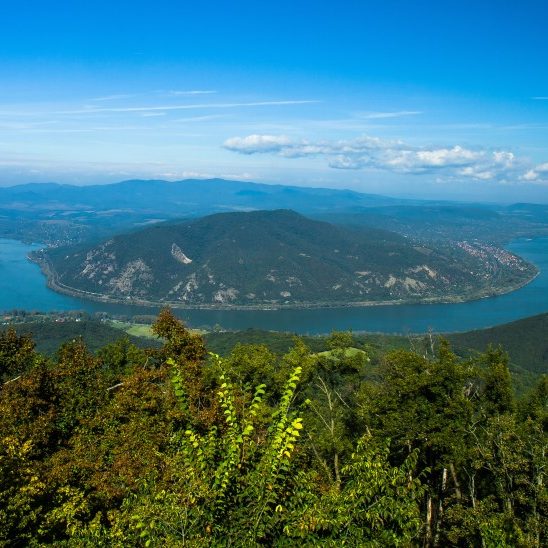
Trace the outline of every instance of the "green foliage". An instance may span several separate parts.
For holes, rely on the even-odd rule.
[[[205,334],[204,338],[209,349],[218,354],[224,356],[228,356],[237,344],[250,345],[266,345],[270,351],[277,355],[282,355],[288,352],[293,347],[296,335],[292,333],[278,332],[255,329],[246,329],[248,330],[234,332],[230,331],[217,333],[211,332]],[[326,349],[325,341],[324,337],[320,337],[302,336],[301,339],[314,351],[321,351]]]
[[[70,340],[81,339],[85,342],[89,350],[94,352],[121,338],[121,332],[104,322],[91,319],[83,319],[79,321],[71,320],[55,321],[60,318],[54,316],[49,319],[43,319],[39,321],[28,321],[24,323],[18,323],[13,326],[19,336],[31,337],[35,343],[37,351],[50,356],[54,356],[60,345]],[[152,341],[132,336],[127,337],[131,343],[141,348],[154,345]],[[0,331],[0,337],[6,334]]]
[[[354,340],[352,334],[349,332],[342,332],[334,331],[328,338],[326,342],[329,349],[334,350],[338,349],[343,350],[354,346]]]
[[[492,328],[445,335],[458,356],[476,358],[485,352],[490,345],[496,348],[502,346],[509,356],[508,366],[511,372],[514,391],[519,395],[524,394],[536,385],[539,375],[548,370],[548,341],[546,334],[548,327],[548,313]],[[288,333],[273,332],[250,329],[245,331],[214,333],[205,334],[205,339],[210,350],[226,356],[236,344],[264,344],[275,354],[283,354],[291,348],[295,335]],[[377,334],[354,334],[357,348],[365,348],[372,362],[377,363],[387,353],[396,349],[402,349],[420,352],[415,337]],[[326,336],[301,337],[314,352],[328,351]]]
[[[267,431],[260,435],[256,431],[257,419],[265,392],[265,384],[258,385],[249,403],[237,410],[237,389],[224,374],[221,375],[218,396],[224,424],[212,427],[206,434],[201,436],[191,430],[186,430],[181,438],[181,454],[185,470],[198,469],[197,483],[203,486],[205,513],[209,523],[204,524],[216,537],[244,541],[243,535],[245,530],[247,540],[254,542],[271,538],[279,521],[278,514],[283,505],[290,504],[292,484],[290,475],[293,467],[294,455],[302,427],[302,419],[291,409],[302,368],[296,367],[287,382],[278,406],[273,409]]]
[[[445,527],[448,541],[458,544],[466,540],[476,544],[483,544],[487,546],[541,546],[546,542],[547,526],[548,494],[546,490],[546,473],[545,468],[546,438],[538,426],[531,422],[519,423],[513,415],[506,414],[489,417],[483,422],[474,423],[470,428],[471,440],[469,457],[462,467],[463,477],[467,479],[466,485],[467,491],[447,511]]]
[[[196,546],[209,537],[209,543],[224,542],[244,545],[274,538],[280,534],[284,516],[300,486],[293,476],[303,420],[291,409],[301,372],[297,366],[287,381],[278,405],[271,410],[268,428],[263,429],[258,417],[264,404],[265,385],[258,385],[247,403],[240,390],[228,377],[228,371],[221,374],[217,394],[221,416],[220,421],[201,434],[191,427],[175,432],[172,438],[172,453],[167,463],[171,480],[169,489],[159,488],[156,481],[145,483],[139,495],[129,499],[118,523],[125,523],[126,535],[136,535],[146,545],[189,543]],[[171,378],[177,398],[184,409],[187,405],[187,396],[175,372]],[[213,357],[220,369],[224,369],[224,365],[217,355]]]
[[[381,356],[380,347],[363,349],[364,338],[336,332],[329,338],[329,350],[314,353],[299,339],[285,356],[278,356],[262,344],[240,345],[225,359],[207,352],[202,338],[189,332],[168,310],[162,311],[153,329],[162,340],[162,347],[139,350],[125,340],[109,345],[93,356],[81,340],[69,341],[49,361],[34,351],[31,339],[10,333],[3,340],[4,361],[15,376],[0,384],[0,546],[22,545],[39,546],[285,546],[304,545],[393,546],[510,546],[539,548],[548,542],[546,471],[547,380],[543,377],[527,396],[516,403],[504,351],[490,349],[480,356],[460,360],[444,341],[421,353],[401,348]]]
[[[380,382],[365,385],[362,396],[362,412],[367,423],[390,437],[403,455],[415,448],[420,448],[422,466],[439,468],[447,465],[462,454],[466,423],[472,415],[472,405],[465,388],[473,388],[474,369],[470,363],[458,361],[455,355],[451,353],[446,345],[442,345],[435,359],[429,359],[408,351],[398,351],[388,354],[380,370]]]
[[[99,349],[97,353],[97,358],[105,369],[112,374],[113,378],[130,372],[132,367],[145,365],[148,358],[145,352],[130,342],[129,337],[125,337],[113,342],[112,342]]]
[[[483,395],[486,405],[490,408],[490,412],[498,414],[512,412],[515,408],[515,403],[510,373],[508,367],[508,357],[501,348],[495,350],[490,346],[480,360],[480,365],[484,370],[484,379],[485,385]]]
[[[25,334],[19,336],[13,328],[9,328],[6,332],[0,332],[0,381],[5,381],[12,378],[29,369],[33,363],[35,358],[35,345],[31,337]]]
[[[8,546],[11,539],[17,539],[21,542],[29,542],[33,536],[32,531],[34,522],[38,519],[42,497],[47,492],[45,483],[35,469],[32,457],[33,448],[30,439],[23,442],[13,436],[3,436],[0,440],[0,546]]]
[[[378,443],[369,434],[360,439],[347,465],[342,468],[343,485],[341,489],[333,489],[323,496],[316,499],[315,504],[308,508],[299,519],[299,528],[303,538],[316,543],[341,543],[351,546],[407,546],[418,539],[421,528],[420,501],[425,489],[414,475],[417,459],[417,452],[412,452],[400,466],[391,466],[389,460],[390,452],[388,440]]]
[[[522,419],[530,418],[543,427],[544,432],[548,432],[548,375],[543,375],[538,381],[537,383],[523,399],[520,403],[519,409]]]
[[[305,417],[308,428],[311,452],[331,482],[339,487],[341,482],[341,462],[351,454],[353,446],[363,429],[357,422],[356,393],[364,377],[365,367],[369,360],[364,351],[354,348],[355,341],[350,333],[335,332],[327,339],[330,350],[315,355],[314,367],[310,369],[307,386],[304,391],[304,397],[308,397],[309,405]]]
[[[277,360],[275,355],[271,353],[265,345],[246,345],[236,344],[227,360],[226,366],[232,373],[234,378],[241,386],[250,388],[258,384],[263,383],[273,389],[277,375],[277,371],[276,364]]]

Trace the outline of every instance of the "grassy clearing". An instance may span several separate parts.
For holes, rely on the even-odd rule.
[[[366,352],[357,348],[351,347],[344,350],[344,357],[349,358],[354,357],[357,355],[366,355],[367,356]],[[325,351],[315,354],[320,357],[332,357],[334,353],[340,352],[341,351],[336,351],[328,350],[330,351]]]
[[[152,339],[156,340],[159,338],[153,333],[151,324],[132,323],[115,320],[109,320],[109,325],[126,333],[129,335],[136,337]],[[190,332],[202,335],[206,333],[204,330],[193,329],[189,329]]]
[[[139,324],[124,322],[117,320],[111,320],[107,323],[113,327],[122,331],[131,336],[154,339],[158,338],[153,334],[152,330],[151,325],[145,324]]]

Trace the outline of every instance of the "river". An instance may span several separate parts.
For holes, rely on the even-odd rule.
[[[346,308],[248,311],[234,310],[175,310],[176,314],[182,318],[192,327],[211,327],[217,324],[227,329],[241,330],[251,327],[272,330],[287,331],[304,334],[326,333],[335,330],[345,330],[393,333],[419,333],[431,329],[435,332],[465,331],[504,323],[548,311],[548,237],[516,240],[509,245],[508,249],[536,265],[540,270],[539,276],[529,284],[518,290],[505,295],[458,304],[388,305],[357,308]],[[59,294],[49,289],[39,267],[27,259],[27,254],[40,246],[24,244],[13,240],[0,239],[0,311],[19,309],[43,311],[85,310],[89,312],[104,311],[113,315],[154,314],[158,309],[134,306],[99,303]]]

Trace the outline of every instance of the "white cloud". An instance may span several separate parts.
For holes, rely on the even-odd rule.
[[[243,107],[276,106],[299,105],[315,103],[321,102],[316,100],[273,100],[271,101],[241,102],[229,103],[205,103],[193,104],[171,105],[154,105],[126,107],[103,107],[97,108],[93,106],[85,108],[73,110],[58,111],[54,114],[85,114],[108,113],[140,112],[155,111],[170,111],[181,110],[204,109],[227,109]]]
[[[158,176],[163,179],[171,181],[175,181],[183,179],[209,179],[215,177],[210,173],[206,172],[190,171],[171,171],[159,173]]]
[[[138,93],[124,93],[114,94],[92,98],[91,101],[96,102],[100,102],[115,101],[125,99],[134,98],[139,96],[152,95],[157,96],[161,95],[166,96],[192,96],[216,94],[217,90],[171,90],[167,91],[163,90],[157,90],[157,91]]]
[[[418,115],[422,114],[422,111],[396,111],[392,112],[377,112],[365,113],[359,116],[360,118],[365,119],[382,119],[397,118],[401,117]]]
[[[528,170],[522,177],[522,179],[528,181],[535,181],[538,177],[538,173],[533,170]]]
[[[517,180],[527,163],[516,158],[512,152],[503,150],[489,150],[481,148],[471,148],[458,145],[447,147],[417,147],[401,141],[386,140],[371,136],[363,136],[350,140],[313,142],[302,140],[293,140],[284,135],[261,135],[255,134],[244,137],[234,137],[226,140],[223,146],[229,150],[244,154],[269,153],[288,158],[313,157],[324,158],[330,167],[337,169],[357,170],[367,168],[371,168],[399,173],[438,173],[453,177],[467,178],[480,181],[495,180]],[[520,178],[533,181],[544,168],[548,174],[548,163],[537,167]]]
[[[368,163],[364,157],[357,159],[353,160],[348,156],[341,155],[337,155],[329,161],[329,166],[336,169],[342,169],[355,170],[360,169],[366,167]]]
[[[510,152],[504,151],[494,151],[493,154],[493,159],[496,164],[499,164],[507,168],[513,167],[516,159],[514,154]]]
[[[468,166],[463,168],[457,172],[460,175],[465,177],[483,181],[490,180],[494,179],[496,176],[496,172],[489,170],[485,170],[480,167],[472,166]]]
[[[185,123],[188,122],[199,122],[216,120],[225,118],[229,115],[225,114],[215,114],[213,115],[192,116],[181,118],[176,118],[171,121],[176,122]]]
[[[529,170],[522,176],[522,179],[528,181],[537,181],[541,180],[548,179],[548,162],[541,164]]]
[[[389,148],[397,149],[403,144],[396,141],[384,141],[375,137],[363,136],[353,140],[343,140],[334,142],[328,141],[310,142],[305,140],[295,141],[284,135],[262,135],[255,134],[245,137],[234,137],[226,140],[223,144],[225,149],[244,154],[267,153],[275,153],[288,158],[296,158],[320,156],[330,157],[337,156],[338,160],[334,162],[334,166],[347,164],[352,165],[363,162],[365,157],[371,154],[380,154]],[[351,161],[344,158],[348,156],[353,158]]]
[[[282,152],[284,148],[290,146],[290,142],[289,138],[285,136],[261,135],[254,134],[243,138],[239,137],[231,138],[225,141],[224,146],[226,149],[244,154],[251,154],[269,152]]]
[[[217,91],[215,90],[170,90],[169,93],[170,95],[177,96],[208,95],[217,93]]]
[[[112,95],[98,97],[91,99],[92,101],[97,102],[102,102],[107,101],[124,99],[131,98],[137,96],[134,94],[114,94]]]
[[[467,165],[475,161],[481,157],[483,153],[470,150],[457,145],[451,148],[444,148],[429,150],[420,150],[416,152],[416,160],[421,167],[441,167]]]

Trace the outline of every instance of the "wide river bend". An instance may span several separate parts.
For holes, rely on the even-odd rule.
[[[251,327],[272,330],[287,331],[304,334],[326,333],[335,330],[345,330],[392,333],[419,333],[431,329],[435,332],[464,331],[492,326],[548,311],[548,237],[531,239],[521,239],[513,242],[506,248],[535,264],[541,272],[531,283],[516,291],[504,295],[458,304],[391,305],[318,309],[276,310],[176,310],[175,313],[185,320],[191,327],[210,327],[219,325],[227,329],[239,330]],[[159,309],[94,302],[59,294],[49,289],[39,267],[27,259],[27,254],[40,246],[24,244],[13,240],[0,239],[0,311],[19,309],[43,311],[85,310],[89,312],[104,311],[113,315],[153,314]]]

